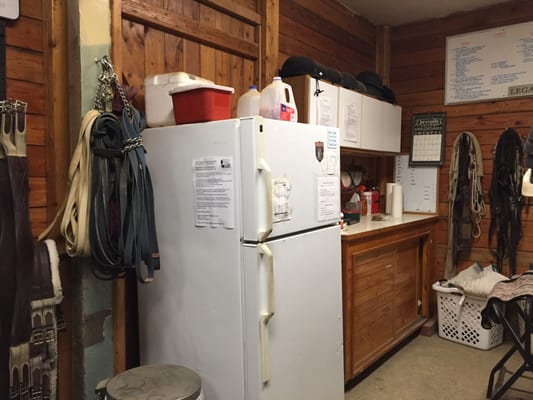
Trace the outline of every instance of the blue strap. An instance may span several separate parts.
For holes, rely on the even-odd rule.
[[[121,121],[112,113],[103,113],[93,125],[92,144],[94,157],[93,164],[90,240],[93,259],[100,265],[99,277],[110,279],[123,276],[131,268],[136,268],[138,280],[145,283],[153,279],[154,271],[160,269],[158,245],[155,226],[153,194],[151,180],[146,162],[141,133],[146,128],[146,118],[137,110],[130,105],[130,113],[123,112]],[[146,275],[141,272],[143,264],[147,270]]]

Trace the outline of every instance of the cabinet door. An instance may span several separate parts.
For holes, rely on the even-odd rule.
[[[400,152],[401,148],[401,124],[402,110],[400,106],[384,102],[382,105],[384,110],[383,115],[382,150],[393,152]]]
[[[308,112],[308,123],[318,125],[334,127],[338,127],[338,87],[327,82],[308,77],[307,82]],[[318,92],[318,96],[314,94]],[[320,93],[316,90],[319,89]]]
[[[339,88],[338,115],[338,122],[340,138],[340,145],[346,147],[357,148],[361,148],[361,124],[362,102],[362,95],[357,92],[343,88]]]
[[[393,315],[394,256],[394,249],[381,249],[359,255],[353,256],[353,278],[352,285],[353,289],[352,320],[352,371],[354,375],[370,364],[377,355],[381,347],[391,340],[394,334],[392,321]]]
[[[361,135],[361,148],[369,150],[382,150],[383,113],[383,102],[368,96],[362,96],[362,112]]]
[[[419,249],[419,244],[418,239],[414,239],[399,244],[396,250],[396,258],[394,276],[394,301],[393,316],[394,332],[399,333],[419,318],[418,306],[419,294],[418,285],[419,287],[419,273],[420,269],[418,253]]]

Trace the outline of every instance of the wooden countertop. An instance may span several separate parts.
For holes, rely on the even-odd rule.
[[[372,215],[368,216],[362,216],[360,222],[351,225],[347,225],[341,232],[341,236],[343,240],[353,239],[357,236],[358,238],[363,236],[379,234],[409,225],[420,223],[426,223],[438,218],[438,214],[426,214],[404,213],[401,218],[394,218],[390,215],[380,214],[374,214],[383,217],[383,221],[372,221]]]

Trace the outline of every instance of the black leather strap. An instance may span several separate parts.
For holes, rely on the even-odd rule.
[[[102,279],[109,279],[117,277],[124,273],[121,256],[120,241],[120,216],[117,212],[117,206],[119,199],[119,174],[121,162],[121,144],[120,123],[114,115],[109,113],[103,113],[95,120],[91,132],[91,149],[94,155],[92,165],[89,235],[91,254],[94,261],[100,266],[104,267],[97,271],[97,276]]]
[[[0,158],[0,252],[2,259],[0,269],[0,399],[9,399],[9,350],[11,339],[11,328],[12,324],[16,282],[15,277],[16,272],[15,265],[15,247],[13,202],[7,162],[6,158]],[[0,153],[3,152],[0,145]]]
[[[159,257],[153,208],[153,197],[151,181],[144,155],[141,133],[146,126],[146,120],[139,111],[131,107],[131,119],[125,111],[121,121],[112,113],[102,113],[93,124],[91,146],[94,157],[93,161],[91,195],[91,213],[89,233],[92,257],[100,267],[95,273],[102,279],[110,279],[123,276],[131,268],[136,268],[138,279],[142,282],[151,282],[155,270],[159,269]],[[140,271],[143,264],[148,268],[146,276]]]
[[[13,207],[15,219],[15,225],[16,277],[16,286],[15,303],[12,328],[11,333],[11,346],[15,346],[29,341],[31,334],[31,295],[34,249],[33,239],[29,217],[29,202],[28,165],[26,157],[16,157],[8,156],[7,158],[13,202]]]
[[[122,114],[122,130],[124,141],[124,152],[126,158],[121,175],[121,205],[125,200],[130,206],[130,217],[126,219],[133,224],[125,230],[125,247],[124,251],[126,263],[134,265],[137,271],[137,276],[141,282],[148,282],[153,279],[154,271],[160,269],[159,258],[159,252],[155,224],[153,191],[151,179],[145,156],[145,151],[141,135],[146,126],[146,117],[133,107],[131,107],[131,119],[126,112]],[[142,274],[141,267],[144,262],[147,270],[147,275]],[[131,190],[123,190],[129,187]]]

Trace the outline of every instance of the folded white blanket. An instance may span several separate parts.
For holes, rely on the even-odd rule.
[[[488,297],[494,286],[497,282],[508,279],[507,277],[495,271],[494,270],[492,265],[482,268],[477,262],[468,268],[462,271],[448,281],[448,283],[462,290],[465,295],[468,296],[480,298],[484,298]]]

